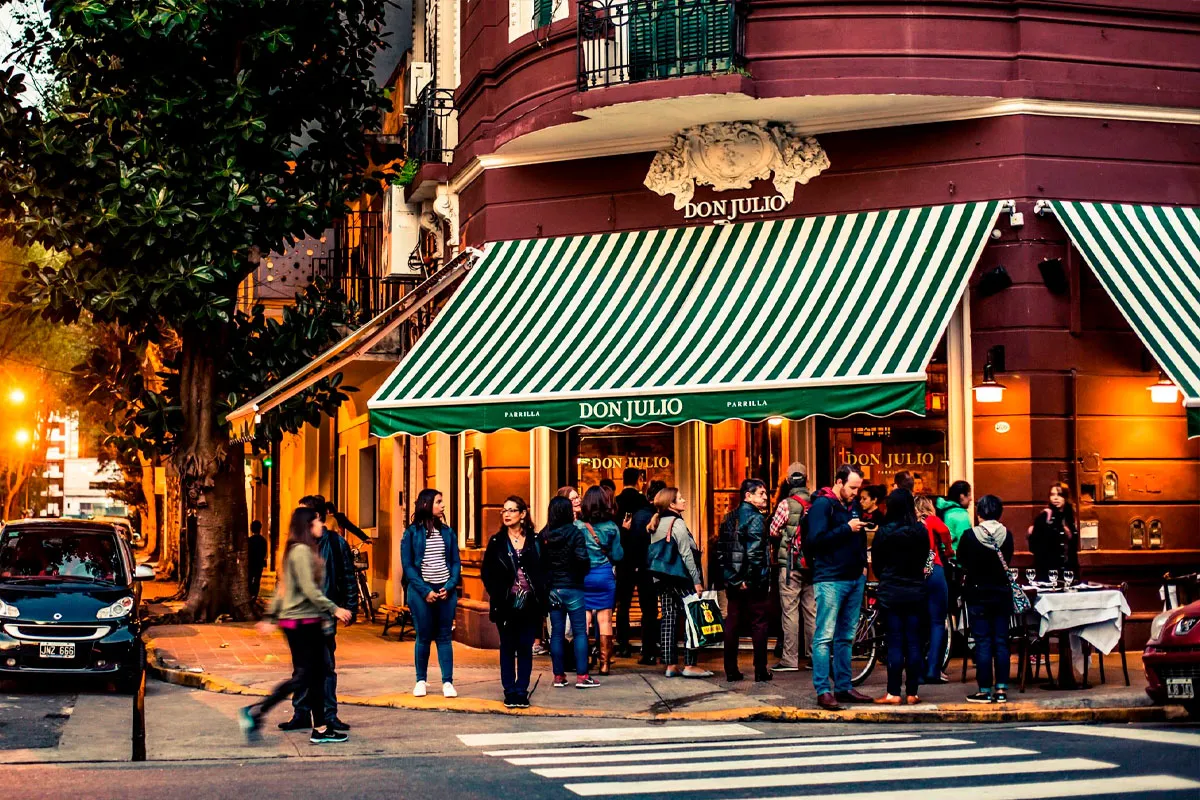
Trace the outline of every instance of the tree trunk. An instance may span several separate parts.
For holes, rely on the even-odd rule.
[[[158,558],[161,545],[161,539],[159,533],[159,522],[156,504],[155,467],[153,461],[139,458],[141,477],[140,481],[145,502],[142,518],[143,551],[152,562]]]
[[[219,424],[217,355],[223,353],[228,336],[226,331],[184,332],[180,359],[181,401],[184,423],[178,444],[176,458],[186,502],[196,515],[196,540],[189,572],[188,591],[185,611],[195,622],[211,622],[226,613],[236,620],[254,619],[255,615],[249,596],[247,578],[247,512],[245,496],[243,447],[230,442],[223,425]]]
[[[177,470],[171,461],[167,460],[164,465],[165,469],[165,492],[161,548],[157,571],[159,577],[165,579],[173,579],[178,577],[179,558],[183,526],[181,481]]]

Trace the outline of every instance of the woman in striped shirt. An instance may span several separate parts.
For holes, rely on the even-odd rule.
[[[423,489],[418,496],[412,523],[404,533],[401,548],[401,553],[407,602],[412,615],[416,642],[414,651],[416,678],[413,695],[419,697],[427,695],[427,674],[432,642],[436,644],[444,697],[457,697],[457,692],[453,684],[453,663],[452,632],[461,570],[457,536],[444,520],[444,501],[441,493],[433,489]]]

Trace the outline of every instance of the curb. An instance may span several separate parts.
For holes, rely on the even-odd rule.
[[[1081,708],[1043,708],[1030,703],[1011,702],[1004,708],[982,710],[975,706],[946,706],[909,710],[850,709],[837,712],[791,706],[760,706],[707,711],[641,712],[533,707],[526,709],[509,709],[497,700],[470,698],[413,697],[406,692],[371,697],[339,696],[339,704],[358,706],[410,710],[480,714],[496,714],[521,717],[615,719],[635,721],[788,722],[860,723],[869,724],[956,723],[1002,724],[1019,722],[1130,723],[1161,722],[1183,717],[1182,709],[1160,706]],[[167,683],[218,693],[260,697],[267,696],[267,691],[253,688],[207,673],[182,670],[163,665],[152,640],[147,642],[147,670],[151,675]]]

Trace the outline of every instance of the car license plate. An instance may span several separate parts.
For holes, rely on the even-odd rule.
[[[1173,699],[1184,699],[1189,700],[1195,698],[1194,678],[1169,678],[1166,680],[1167,692],[1167,697]]]
[[[75,658],[75,643],[51,643],[43,642],[39,644],[39,657],[44,658],[56,658],[71,659]]]

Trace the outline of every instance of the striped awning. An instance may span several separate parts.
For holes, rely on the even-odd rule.
[[[999,201],[832,216],[494,243],[405,359],[369,403],[372,434],[385,437],[397,434],[645,424],[827,415],[925,413],[925,368],[961,296],[998,213]]]
[[[1164,371],[1183,392],[1188,419],[1189,437],[1200,437],[1200,209],[1051,200],[1049,205],[1126,319]]]

